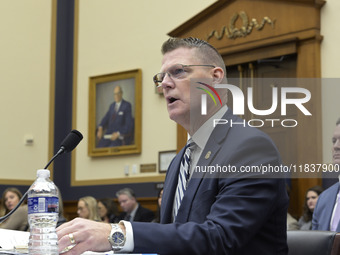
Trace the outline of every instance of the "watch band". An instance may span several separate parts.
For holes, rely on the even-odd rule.
[[[118,224],[111,224],[112,229],[111,230],[109,237],[108,235],[108,240],[110,243],[113,251],[120,251],[123,247],[125,243],[126,239],[126,237],[124,233]]]

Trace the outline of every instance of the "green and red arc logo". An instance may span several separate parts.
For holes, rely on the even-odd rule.
[[[210,85],[207,84],[202,82],[197,82],[197,83],[202,85],[208,88],[209,89],[215,94],[219,101],[222,107],[222,102],[220,97],[216,90],[215,89],[215,88]],[[201,87],[197,87],[197,88],[202,90],[208,94],[212,99],[215,104],[216,106],[217,104],[217,103],[213,95],[210,91],[206,89]]]

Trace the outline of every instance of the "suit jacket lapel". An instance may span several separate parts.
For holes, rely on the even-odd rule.
[[[173,161],[170,165],[166,176],[164,187],[166,191],[163,195],[162,199],[161,212],[161,223],[170,223],[172,220],[172,213],[174,198],[176,191],[178,181],[178,177],[180,166],[181,159],[184,153],[184,147],[176,156]]]
[[[225,140],[230,127],[230,124],[224,125],[218,125],[213,131],[209,138],[205,147],[202,152],[197,164],[198,167],[210,166],[214,159],[220,150],[224,140]],[[183,198],[182,203],[184,205],[179,208],[178,214],[176,218],[176,222],[181,222],[183,223],[188,221],[192,204],[198,189],[206,173],[200,172],[193,170],[194,172],[188,186]],[[233,118],[232,112],[230,108],[223,117],[225,119],[229,119]],[[177,186],[177,180],[176,183]]]
[[[334,207],[337,197],[339,190],[339,185],[336,193],[332,192],[329,197],[328,201],[330,202],[328,203],[326,203],[324,212],[328,212],[326,214],[322,226],[323,224],[323,229],[330,229],[331,219],[333,212]],[[337,230],[338,229],[340,229],[338,224]]]

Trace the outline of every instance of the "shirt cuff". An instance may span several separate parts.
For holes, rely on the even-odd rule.
[[[132,252],[134,250],[134,246],[133,231],[131,223],[127,221],[123,221],[123,220],[118,223],[123,223],[125,227],[126,233],[126,241],[121,251],[119,252]]]

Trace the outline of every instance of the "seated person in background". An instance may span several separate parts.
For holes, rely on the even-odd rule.
[[[57,227],[58,227],[62,224],[66,222],[67,222],[67,221],[63,214],[63,202],[62,198],[61,193],[58,187],[57,188],[58,192],[59,204],[59,211],[58,218]]]
[[[108,223],[114,223],[118,222],[118,210],[116,205],[112,198],[104,198],[103,199],[99,199],[97,203],[98,203],[98,210],[99,216],[100,216],[102,221]]]
[[[312,228],[312,223],[313,213],[319,196],[322,192],[323,191],[322,187],[318,186],[314,186],[314,187],[308,189],[306,193],[305,201],[304,206],[304,211],[303,215],[299,220],[299,229],[302,230],[311,230]]]
[[[312,229],[317,230],[333,231],[340,232],[340,226],[339,222],[340,216],[340,204],[339,181],[324,191],[318,200],[313,216]],[[336,121],[336,126],[333,134],[332,141],[332,157],[334,169],[340,169],[340,118]]]
[[[155,218],[154,213],[150,210],[141,206],[137,201],[136,198],[135,194],[133,190],[128,188],[125,188],[120,190],[116,193],[118,200],[118,202],[124,212],[119,216],[119,220],[124,220],[132,222],[132,221],[141,222],[150,222]]]
[[[157,213],[156,217],[152,222],[160,223],[160,214],[161,204],[163,193],[163,189],[162,187],[159,191],[158,195],[157,204],[158,206]]]
[[[293,230],[297,230],[299,229],[299,225],[296,219],[292,216],[290,215],[292,214],[287,213],[287,231]]]
[[[299,228],[299,226],[297,220],[292,216],[291,215],[288,211],[287,213],[287,231],[292,230],[298,230]],[[288,184],[286,182],[286,188],[289,199],[290,199],[290,188]]]
[[[101,221],[100,217],[98,213],[97,202],[95,198],[91,196],[87,196],[80,198],[78,202],[78,208],[77,213],[80,218],[82,218],[97,221]]]
[[[26,231],[28,227],[28,216],[27,218],[28,211],[27,204],[22,204],[11,216],[4,221],[5,222],[0,223],[0,228],[6,229]],[[22,197],[22,193],[16,188],[12,187],[6,189],[3,193],[2,197],[2,201],[0,213],[0,216],[3,216],[10,212],[18,203]]]

